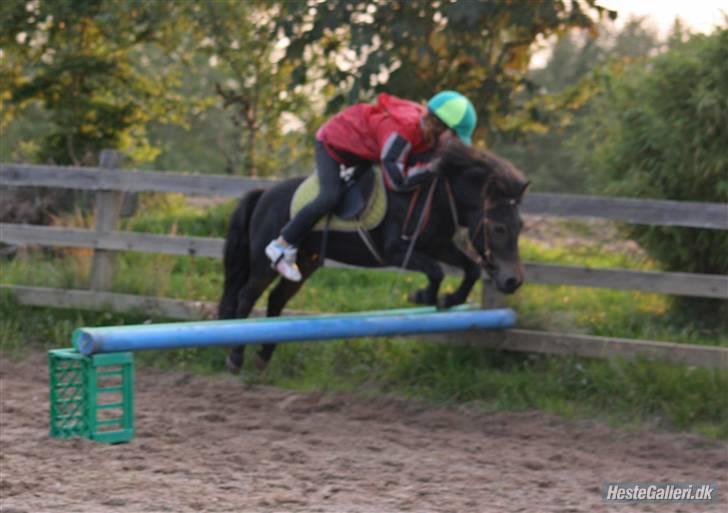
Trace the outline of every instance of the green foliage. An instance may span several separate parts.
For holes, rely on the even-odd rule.
[[[53,128],[50,122],[48,113],[39,104],[32,104],[25,109],[22,116],[15,118],[4,127],[0,120],[0,138],[2,142],[0,146],[0,162],[32,162],[40,152],[41,143],[51,132]]]
[[[246,1],[165,2],[161,0],[84,1],[50,0],[35,2],[4,2],[0,8],[1,47],[0,76],[3,128],[40,108],[49,116],[36,135],[13,153],[19,158],[69,164],[94,164],[101,147],[121,148],[139,163],[154,161],[154,167],[250,174],[302,174],[311,162],[311,136],[321,123],[325,102],[333,110],[384,89],[416,99],[425,99],[438,89],[457,88],[479,100],[482,140],[496,133],[523,130],[531,118],[513,116],[514,101],[532,87],[525,75],[533,41],[573,27],[593,28],[593,19],[607,12],[591,0],[572,2],[439,2],[431,0],[392,2],[338,0],[324,3],[263,0]],[[13,141],[22,139],[21,131],[12,125],[9,135]]]
[[[592,102],[590,111],[572,142],[583,168],[589,170],[600,190],[616,195],[689,201],[728,202],[728,97],[725,93],[728,89],[728,30],[720,29],[710,36],[695,36],[686,43],[675,46],[666,53],[653,59],[648,66],[615,64],[601,76],[601,92]],[[728,237],[723,231],[649,226],[633,226],[628,231],[666,270],[716,274],[728,274]],[[701,302],[697,305],[707,307],[704,318],[725,308],[725,302]]]
[[[102,1],[44,0],[35,2],[3,2],[0,8],[0,45],[4,54],[0,64],[0,97],[3,109],[2,126],[30,104],[39,103],[49,113],[52,129],[40,143],[36,159],[63,164],[94,164],[102,148],[115,148],[123,150],[132,158],[143,161],[154,157],[157,151],[148,144],[145,131],[147,123],[153,119],[173,118],[173,112],[181,106],[174,101],[175,77],[170,68],[158,72],[136,64],[133,55],[144,45],[159,44],[175,33],[169,27],[173,5],[166,2],[133,0]]]
[[[643,62],[650,55],[663,47],[656,33],[646,25],[644,18],[631,18],[618,32],[610,24],[600,23],[596,35],[574,30],[565,34],[557,41],[545,66],[529,71],[530,78],[541,93],[525,101],[526,109],[513,115],[510,123],[523,129],[516,140],[500,140],[496,148],[527,172],[535,190],[544,191],[580,193],[590,192],[588,174],[576,163],[574,153],[565,143],[580,130],[578,120],[588,111],[590,99],[598,90],[594,74],[609,61],[630,61]],[[674,38],[683,37],[675,32]]]
[[[252,176],[278,174],[281,170],[302,159],[310,159],[311,147],[302,138],[310,134],[305,130],[290,130],[291,117],[296,118],[296,124],[315,125],[315,113],[308,108],[309,98],[300,90],[293,90],[289,87],[292,64],[283,58],[284,51],[279,40],[270,34],[275,34],[275,9],[271,8],[271,2],[264,0],[218,0],[188,4],[186,11],[198,35],[195,51],[207,59],[216,76],[214,87],[222,107],[231,113],[231,119],[236,129],[235,145],[226,153],[226,172]]]
[[[298,64],[293,76],[301,83],[317,78],[312,71],[321,71],[327,84],[326,96],[330,98],[329,111],[337,110],[346,104],[371,98],[375,92],[384,90],[416,100],[425,100],[438,90],[455,89],[474,99],[481,126],[475,139],[485,140],[489,134],[509,129],[509,117],[513,114],[515,94],[529,86],[525,76],[530,59],[530,46],[540,37],[548,37],[572,27],[593,28],[594,17],[617,15],[600,7],[592,0],[579,0],[572,2],[511,2],[479,1],[444,2],[429,0],[400,0],[387,2],[340,0],[331,0],[323,3],[282,2],[279,25],[290,42],[287,51],[288,59]]]

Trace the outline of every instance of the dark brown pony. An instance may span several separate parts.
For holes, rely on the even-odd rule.
[[[419,218],[430,195],[431,213],[412,249],[403,236],[403,229],[413,193],[387,192],[388,207],[384,221],[368,234],[381,260],[376,258],[357,233],[333,232],[327,236],[326,258],[361,267],[402,266],[426,274],[429,284],[409,297],[414,303],[447,308],[464,302],[484,269],[503,293],[512,293],[523,283],[523,272],[518,249],[518,239],[522,224],[518,206],[529,182],[512,164],[490,152],[475,149],[456,142],[451,144],[438,156],[437,177],[430,185],[423,185],[412,214],[409,231]],[[245,195],[231,217],[224,252],[224,289],[219,305],[220,319],[248,317],[257,300],[278,276],[263,251],[267,243],[277,237],[289,218],[289,207],[293,194],[304,178],[294,178],[280,183],[266,190],[253,190]],[[300,244],[298,262],[304,279],[297,284],[280,278],[268,298],[267,316],[279,316],[286,304],[319,266],[323,234],[314,231]],[[439,261],[460,268],[464,274],[460,285],[453,293],[437,297],[444,274]],[[229,371],[238,373],[243,365],[244,345],[231,350],[227,360]],[[276,344],[264,344],[258,355],[261,368],[271,359]],[[467,230],[467,252],[452,239],[461,227]]]

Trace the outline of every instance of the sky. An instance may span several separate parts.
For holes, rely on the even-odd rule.
[[[618,15],[615,26],[621,27],[632,17],[647,17],[649,21],[658,31],[659,36],[664,38],[669,32],[676,17],[680,18],[689,28],[693,32],[711,33],[716,26],[725,24],[722,12],[728,13],[728,0],[598,0],[598,5],[617,11]],[[533,68],[539,68],[546,65],[551,52],[551,44],[556,40],[552,39],[533,54],[530,65]]]
[[[711,32],[714,27],[725,22],[720,10],[728,14],[728,1],[724,0],[600,0],[597,4],[618,11],[619,15],[616,26],[621,26],[631,15],[640,16],[648,16],[657,27],[661,35],[667,34],[675,18],[679,16],[694,32]]]

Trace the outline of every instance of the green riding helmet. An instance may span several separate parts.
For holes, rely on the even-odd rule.
[[[477,122],[477,118],[475,110],[471,102],[463,95],[457,92],[448,90],[440,92],[431,98],[427,105],[429,111],[455,132],[460,139],[468,145],[472,144],[472,135],[475,129]]]

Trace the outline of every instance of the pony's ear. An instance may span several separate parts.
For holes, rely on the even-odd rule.
[[[527,189],[530,184],[530,181],[526,181],[523,185],[519,194],[519,201],[522,199]]]

